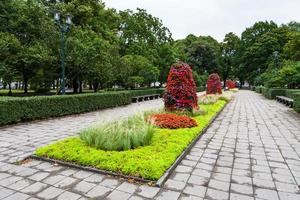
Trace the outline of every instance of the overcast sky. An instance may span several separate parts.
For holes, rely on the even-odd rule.
[[[145,9],[153,15],[161,19],[164,25],[169,28],[173,35],[173,38],[180,39],[191,33],[197,35],[210,35],[220,41],[222,41],[226,33],[233,32],[240,36],[241,32],[247,27],[251,26],[257,21],[272,20],[279,24],[291,21],[300,21],[300,0],[104,0],[107,7],[113,8],[120,10],[130,9],[135,10],[137,7]]]

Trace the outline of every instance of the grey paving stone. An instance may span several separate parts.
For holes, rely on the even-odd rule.
[[[98,198],[107,196],[109,192],[110,193],[113,190],[109,188],[107,188],[99,185],[97,186],[92,189],[87,193],[86,194],[87,197],[92,198]]]
[[[29,179],[37,181],[40,181],[44,179],[50,175],[50,173],[46,172],[39,172],[27,178]]]
[[[146,185],[143,185],[139,187],[138,190],[137,194],[143,197],[148,198],[152,198],[159,192],[159,188],[151,187],[150,187]]]
[[[273,181],[264,180],[260,179],[253,178],[253,185],[256,187],[260,188],[273,189],[275,190],[275,185]]]
[[[193,168],[188,166],[178,165],[175,170],[175,172],[186,173],[190,173],[191,172]]]
[[[283,192],[279,192],[279,196],[281,200],[296,200],[300,199],[300,194],[289,193]]]
[[[279,192],[280,191],[292,193],[300,193],[300,191],[298,185],[294,184],[285,183],[279,182],[275,182],[276,188]]]
[[[248,185],[243,185],[232,183],[230,187],[230,192],[233,193],[238,193],[252,196],[253,194],[253,187]]]
[[[89,176],[83,180],[85,181],[93,183],[100,183],[105,177],[105,176],[98,174],[94,174],[90,176]]]
[[[79,183],[75,185],[74,190],[79,192],[82,193],[86,193],[96,186],[96,184],[91,183],[84,181],[83,181],[79,182]]]
[[[227,192],[229,191],[230,183],[228,182],[219,181],[214,179],[210,179],[208,186],[209,188],[213,188],[219,190]]]
[[[74,178],[68,177],[64,178],[64,179],[60,181],[53,185],[56,187],[61,188],[66,188],[78,182],[78,180]]]
[[[12,176],[8,177],[4,179],[0,180],[0,186],[5,186],[5,187],[9,185],[13,184],[23,179],[22,177],[15,176]]]
[[[255,189],[255,193],[254,193],[256,198],[259,198],[269,200],[277,200],[279,199],[278,196],[277,192],[274,190],[264,189],[257,188]]]
[[[7,186],[8,188],[18,191],[30,185],[31,183],[30,181],[26,180],[21,180],[19,181]]]
[[[203,200],[203,198],[191,195],[180,194],[182,195],[180,196],[179,200]]]
[[[207,187],[203,186],[200,186],[192,185],[190,186],[186,186],[186,187],[183,192],[184,193],[188,195],[192,195],[200,197],[204,197],[207,190]]]
[[[123,182],[118,188],[117,186],[117,190],[125,192],[132,194],[133,193],[137,190],[138,186],[137,185],[126,182]]]
[[[73,174],[73,178],[74,177],[78,179],[84,179],[92,175],[94,173],[90,172],[81,170]]]
[[[252,197],[244,195],[234,193],[230,193],[230,200],[254,200],[254,197]]]
[[[48,188],[37,194],[37,197],[44,199],[51,199],[55,198],[64,192],[64,190],[54,187],[52,187],[52,186]]]
[[[18,193],[15,193],[3,199],[6,200],[25,200],[30,198],[30,196],[29,195],[17,192]]]
[[[168,179],[164,186],[164,187],[168,189],[179,190],[183,190],[186,184],[185,182],[173,180],[172,179]]]
[[[28,194],[34,194],[39,192],[45,188],[47,187],[47,185],[43,183],[37,182],[35,182],[35,183],[21,190],[21,192]]]
[[[108,178],[106,179],[99,184],[105,187],[109,187],[108,188],[114,189],[118,186],[119,186],[121,182],[116,179],[112,179]]]
[[[80,198],[81,198],[81,196],[77,194],[70,192],[66,191],[60,195],[57,199],[58,200],[76,200]]]
[[[70,176],[77,172],[77,170],[71,169],[66,169],[64,170],[60,172],[58,172],[62,175],[66,176]]]
[[[223,200],[227,200],[229,198],[229,194],[228,192],[224,192],[222,191],[209,188],[208,188],[205,198],[210,199],[216,200],[214,199]]]
[[[42,181],[43,182],[50,185],[54,185],[59,182],[66,178],[65,176],[61,175],[57,174],[59,175],[56,175],[50,176]]]
[[[131,194],[124,192],[116,190],[115,190],[107,196],[106,199],[111,200],[126,200],[130,198]]]
[[[173,173],[173,176],[172,174],[171,179],[177,180],[178,181],[187,182],[190,176],[190,174],[186,173]]]
[[[5,188],[1,188],[0,191],[0,199],[2,199],[8,196],[13,194],[14,193],[16,192],[10,189]]]
[[[129,200],[145,200],[145,198],[138,196],[131,196]]]
[[[180,192],[177,192],[169,190],[165,190],[161,191],[155,199],[160,200],[177,200],[179,198],[180,194]]]

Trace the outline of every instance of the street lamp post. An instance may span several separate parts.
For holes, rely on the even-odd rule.
[[[54,17],[56,24],[59,26],[60,30],[60,37],[61,47],[60,51],[61,59],[61,68],[62,72],[61,77],[61,91],[64,96],[65,92],[65,82],[66,84],[65,75],[65,34],[70,30],[71,22],[71,16],[69,15],[66,16],[66,20],[65,23],[61,23],[60,18],[60,14],[59,12],[55,12]]]

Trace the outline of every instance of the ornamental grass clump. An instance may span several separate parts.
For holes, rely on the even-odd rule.
[[[85,130],[80,133],[80,139],[87,143],[89,145],[94,147],[98,149],[112,151],[122,151],[127,150],[134,149],[141,146],[145,146],[150,144],[152,137],[154,133],[154,126],[147,122],[146,122],[145,118],[141,115],[137,115],[121,121],[91,127]]]
[[[182,62],[177,62],[171,66],[167,80],[167,84],[166,91],[164,97],[165,107],[166,111],[187,111],[191,112],[194,110],[198,110],[197,90],[196,85],[194,81],[191,67],[187,64]]]
[[[160,127],[161,128],[173,129],[184,128],[188,128],[195,127],[197,126],[197,122],[193,119],[188,116],[183,115],[179,115],[168,113],[166,114],[155,114],[150,116],[149,121],[156,126]]]
[[[219,75],[215,73],[214,73],[210,75],[207,81],[207,85],[206,94],[222,94],[222,86]]]

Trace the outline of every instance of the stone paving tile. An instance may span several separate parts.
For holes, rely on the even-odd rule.
[[[55,119],[7,126],[0,128],[0,199],[6,198],[11,199],[81,199],[128,199],[132,200],[145,199],[204,199],[257,200],[267,199],[294,200],[299,199],[300,171],[300,116],[284,106],[274,101],[270,101],[259,95],[250,91],[240,91],[232,102],[228,105],[198,142],[194,146],[182,162],[170,176],[163,188],[152,187],[145,185],[137,185],[118,179],[76,169],[64,167],[45,162],[32,160],[21,165],[14,164],[15,161],[20,160],[31,154],[36,148],[64,138],[75,135],[81,129],[100,120],[108,121],[126,117],[136,112],[159,108],[164,104],[161,99],[122,107]]]

